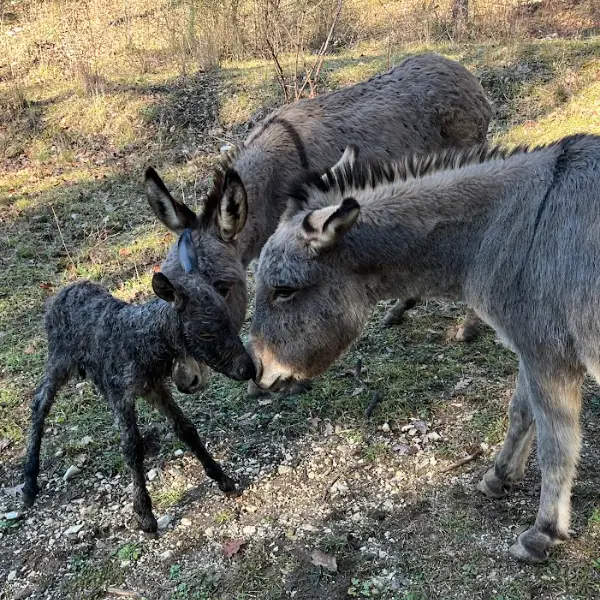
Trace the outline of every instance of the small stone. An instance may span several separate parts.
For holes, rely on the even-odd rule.
[[[4,518],[7,520],[17,520],[21,518],[21,513],[16,511],[13,511],[5,513]]]
[[[385,433],[389,433],[391,430],[390,424],[386,422],[381,426],[381,430]]]
[[[64,454],[64,450],[61,448],[60,448],[55,452],[54,457],[59,458],[63,456]]]
[[[179,457],[183,456],[184,452],[184,450],[180,449],[178,449],[173,452],[174,457]]]
[[[419,448],[417,446],[413,445],[411,446],[410,447],[408,453],[411,455],[415,455],[419,452]]]
[[[230,144],[225,144],[220,147],[220,153],[224,153],[228,152],[232,149],[232,145]]]
[[[245,526],[242,531],[244,535],[250,536],[255,534],[256,532],[256,527],[254,526]]]
[[[157,523],[158,529],[166,529],[169,525],[171,523],[172,517],[169,515],[164,515],[157,520]]]
[[[291,472],[292,470],[292,468],[288,466],[284,465],[279,465],[278,469],[278,473],[284,475],[282,474],[287,474]]]
[[[185,517],[181,519],[181,525],[185,527],[188,527],[192,525],[192,521],[188,518]]]
[[[166,550],[166,551],[160,554],[160,558],[164,560],[168,560],[172,558],[173,556],[173,551],[171,550]]]
[[[64,474],[63,479],[65,482],[73,478],[79,474],[81,473],[81,469],[74,465],[71,465]]]
[[[18,571],[14,570],[10,572],[7,577],[7,581],[12,581],[16,578],[17,572]]]
[[[83,524],[78,524],[80,525],[75,525],[70,527],[66,530],[64,531],[63,535],[67,537],[72,536],[73,536],[79,533],[84,526]]]
[[[409,446],[405,444],[397,444],[392,447],[393,451],[397,452],[400,454],[407,454],[409,451]]]
[[[408,435],[412,437],[416,435],[417,433],[417,429],[413,427],[411,427],[408,431]]]
[[[210,527],[206,529],[205,529],[204,533],[207,538],[211,538],[214,534],[214,528]]]
[[[158,475],[158,473],[157,469],[154,469],[154,468],[147,472],[147,477],[149,481],[152,481],[156,479]]]
[[[84,436],[80,441],[80,445],[82,446],[86,446],[90,445],[93,441],[93,439],[92,437],[88,435],[89,436]]]

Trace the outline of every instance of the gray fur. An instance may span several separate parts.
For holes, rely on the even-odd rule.
[[[38,492],[39,455],[45,419],[60,388],[77,372],[91,380],[110,405],[120,429],[123,455],[133,479],[133,505],[143,531],[156,532],[156,522],[144,481],[143,460],[143,440],[136,425],[135,397],[143,397],[169,418],[179,439],[187,445],[201,462],[208,476],[216,481],[220,489],[228,493],[235,493],[235,484],[222,470],[202,444],[194,424],[183,414],[170,393],[167,383],[175,358],[183,365],[188,357],[237,379],[248,379],[254,375],[254,367],[235,330],[222,315],[226,310],[223,302],[216,302],[212,296],[217,294],[208,286],[195,288],[172,284],[162,273],[155,273],[153,280],[154,291],[169,301],[155,299],[141,305],[132,305],[115,298],[101,286],[85,281],[75,283],[62,289],[48,304],[45,320],[49,354],[44,376],[32,399],[32,418],[25,469],[24,502],[31,506]],[[212,330],[206,324],[220,324],[218,329]]]
[[[396,67],[363,83],[282,107],[251,132],[243,146],[230,153],[216,173],[213,187],[200,215],[196,215],[173,198],[155,173],[148,178],[146,186],[149,201],[157,217],[169,228],[178,233],[186,227],[193,227],[200,265],[196,276],[204,282],[221,290],[226,299],[234,326],[240,327],[245,315],[247,298],[245,272],[250,261],[257,257],[266,240],[275,230],[286,208],[288,186],[307,169],[322,171],[337,162],[348,144],[357,143],[364,159],[390,159],[410,152],[429,153],[451,147],[466,147],[485,140],[491,113],[490,105],[477,79],[459,63],[434,54],[426,54],[409,58]],[[175,251],[171,250],[161,268],[175,282],[184,276]],[[403,311],[397,308],[388,324],[400,322]]]
[[[279,389],[292,380],[319,375],[358,337],[378,300],[392,296],[461,299],[473,307],[519,357],[519,378],[509,411],[510,422],[504,448],[478,488],[491,497],[501,497],[522,477],[535,430],[542,477],[541,503],[535,525],[519,537],[510,554],[531,563],[545,559],[551,547],[569,538],[570,494],[581,443],[579,422],[582,378],[586,370],[600,382],[600,137],[577,135],[531,151],[521,148],[509,153],[483,147],[389,165],[340,165],[330,176],[309,179],[302,195],[307,204],[282,223],[263,249],[256,272],[256,303],[249,342],[257,365],[257,382],[264,388]]]

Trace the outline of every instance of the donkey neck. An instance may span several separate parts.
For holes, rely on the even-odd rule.
[[[176,310],[168,303],[159,299],[153,299],[140,305],[127,304],[120,313],[119,324],[122,330],[130,331],[132,338],[138,340],[137,351],[144,355],[144,360],[150,363],[154,360],[172,360],[185,354],[181,332],[181,323]]]
[[[356,272],[369,274],[373,301],[393,297],[430,297],[454,299],[463,299],[465,282],[472,264],[476,257],[488,224],[506,198],[521,194],[524,190],[523,179],[527,177],[527,159],[515,157],[438,173],[425,177],[366,191],[364,199],[356,197],[362,207],[358,226],[350,233],[349,246]]]
[[[287,144],[280,147],[271,147],[256,141],[245,149],[233,165],[240,175],[246,189],[248,205],[248,216],[246,224],[239,237],[238,249],[243,266],[247,267],[251,260],[257,257],[266,241],[275,230],[286,208],[287,198],[285,194],[286,183],[299,171],[297,152],[294,147]]]

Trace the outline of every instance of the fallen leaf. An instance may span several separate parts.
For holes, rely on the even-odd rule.
[[[34,354],[35,352],[35,347],[32,345],[31,345],[26,348],[25,347],[24,353],[27,354]]]
[[[457,383],[454,388],[453,393],[457,394],[465,390],[472,382],[472,378],[461,378]]]
[[[49,282],[44,282],[40,284],[39,287],[45,290],[52,290],[53,288],[53,284]]]
[[[125,257],[131,255],[131,250],[127,248],[121,248],[119,251],[119,255]]]
[[[223,553],[226,558],[231,558],[238,553],[243,545],[247,543],[245,539],[237,539],[233,540],[226,540],[223,544]]]
[[[337,572],[337,562],[335,556],[328,555],[320,550],[314,550],[311,555],[311,562],[313,565],[322,567],[332,572]]]

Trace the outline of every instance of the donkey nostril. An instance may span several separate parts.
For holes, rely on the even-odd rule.
[[[196,374],[193,379],[191,383],[191,388],[195,388],[199,383],[199,378]]]

